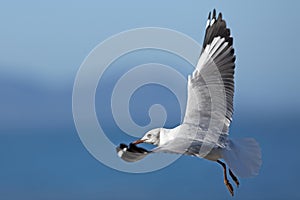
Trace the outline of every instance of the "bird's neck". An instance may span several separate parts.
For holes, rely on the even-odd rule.
[[[160,146],[174,139],[175,134],[173,133],[176,132],[177,127],[176,127],[172,129],[161,128],[160,132],[159,145]]]

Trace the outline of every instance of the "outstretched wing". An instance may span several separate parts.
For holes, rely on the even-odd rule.
[[[218,139],[220,135],[227,135],[230,123],[232,119],[233,109],[234,81],[235,56],[233,46],[233,40],[230,34],[230,30],[226,27],[226,23],[222,18],[221,12],[216,19],[216,11],[214,10],[211,19],[211,12],[209,15],[206,28],[206,32],[203,45],[203,49],[196,68],[191,76],[189,76],[188,85],[188,95],[187,106],[183,124],[186,124],[198,127],[202,131],[206,131],[210,134],[214,134],[212,140]]]

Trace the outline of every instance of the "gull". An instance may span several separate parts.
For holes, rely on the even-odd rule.
[[[229,127],[232,120],[233,108],[234,84],[235,54],[233,46],[233,39],[230,34],[230,31],[222,17],[222,13],[217,14],[214,8],[212,15],[209,13],[203,45],[203,49],[199,57],[198,63],[193,72],[188,78],[187,89],[187,103],[185,115],[182,124],[172,129],[160,128],[156,128],[147,132],[143,137],[135,141],[128,146],[122,143],[117,149],[119,157],[129,162],[133,162],[141,159],[150,153],[155,153],[162,152],[188,155],[206,159],[217,163],[222,166],[224,175],[224,183],[232,196],[234,195],[234,189],[228,179],[227,171],[238,188],[240,183],[237,177],[251,177],[258,174],[262,162],[261,157],[261,151],[258,143],[252,138],[233,139],[229,138]],[[150,151],[135,146],[141,143],[147,143],[158,146]]]

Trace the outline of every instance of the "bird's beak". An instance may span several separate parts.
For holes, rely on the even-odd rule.
[[[135,141],[131,144],[136,144],[134,145],[142,143],[145,141],[146,141],[146,139],[140,139]]]

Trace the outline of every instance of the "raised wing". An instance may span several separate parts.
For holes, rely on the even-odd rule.
[[[210,14],[209,14],[203,46],[203,50],[201,54],[196,68],[191,76],[189,76],[188,85],[188,95],[187,106],[183,124],[186,124],[199,127],[199,131],[205,131],[210,134],[210,141],[217,141],[221,135],[227,135],[231,120],[232,120],[233,108],[234,82],[235,54],[234,56],[233,40],[230,34],[230,30],[226,27],[226,23],[222,18],[221,12],[216,19],[216,12],[214,9],[212,19]]]

